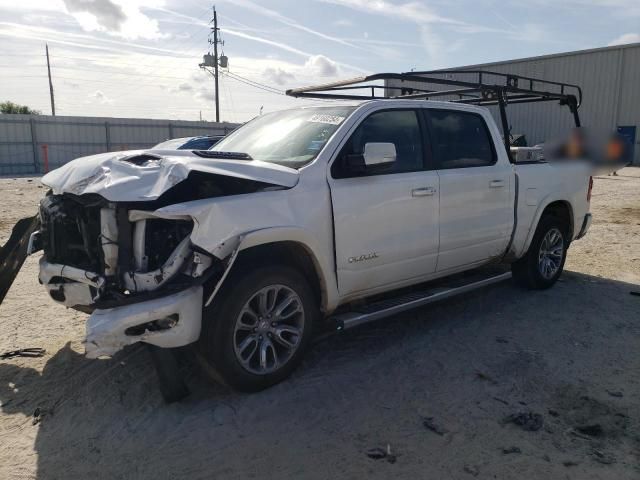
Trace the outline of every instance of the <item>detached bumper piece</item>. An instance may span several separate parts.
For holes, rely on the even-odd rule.
[[[0,248],[0,303],[1,303],[16,277],[28,254],[30,239],[32,235],[39,225],[39,221],[37,217],[23,218],[15,224],[10,237],[4,246]]]
[[[138,342],[143,342],[160,347],[169,348],[183,346],[194,342],[199,338],[201,326],[203,287],[198,286],[164,297],[115,308],[95,310],[87,321],[85,346],[87,358],[109,357],[126,346]]]

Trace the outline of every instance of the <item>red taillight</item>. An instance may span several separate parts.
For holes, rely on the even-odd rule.
[[[588,188],[587,199],[588,203],[589,201],[590,203],[592,191],[593,185],[593,178],[594,177],[590,176]]]

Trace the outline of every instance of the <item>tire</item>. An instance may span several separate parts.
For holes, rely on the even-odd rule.
[[[540,220],[526,255],[512,264],[513,278],[518,285],[531,289],[546,289],[551,287],[559,278],[563,270],[569,244],[568,225],[561,219],[552,215],[545,215]],[[547,258],[547,262],[543,261],[543,257]]]
[[[214,380],[222,382],[240,391],[253,392],[262,390],[280,382],[289,376],[300,363],[312,337],[314,327],[320,314],[316,299],[307,281],[299,271],[289,266],[266,265],[249,270],[241,267],[229,275],[211,306],[203,309],[203,323],[201,335],[197,345],[197,355],[205,370]],[[287,307],[282,309],[281,315],[277,315],[282,306],[288,303]]]
[[[161,348],[153,345],[148,345],[149,350],[157,373],[160,391],[166,403],[173,403],[181,400],[190,394],[189,390],[184,381],[179,369],[174,349]]]

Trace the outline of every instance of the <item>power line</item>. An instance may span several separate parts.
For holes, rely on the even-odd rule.
[[[224,72],[223,74],[237,81],[256,88],[272,93],[280,95],[284,95],[284,91],[246,78],[238,75],[231,72]]]

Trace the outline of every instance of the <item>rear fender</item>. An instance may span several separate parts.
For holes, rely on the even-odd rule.
[[[533,221],[531,222],[529,231],[522,249],[518,256],[520,257],[524,255],[528,250],[541,218],[544,212],[548,206],[555,202],[564,202],[568,204],[571,213],[572,221],[571,229],[574,230],[573,219],[573,207],[569,201],[563,198],[557,197],[551,194],[541,200],[540,204],[535,214]]]

